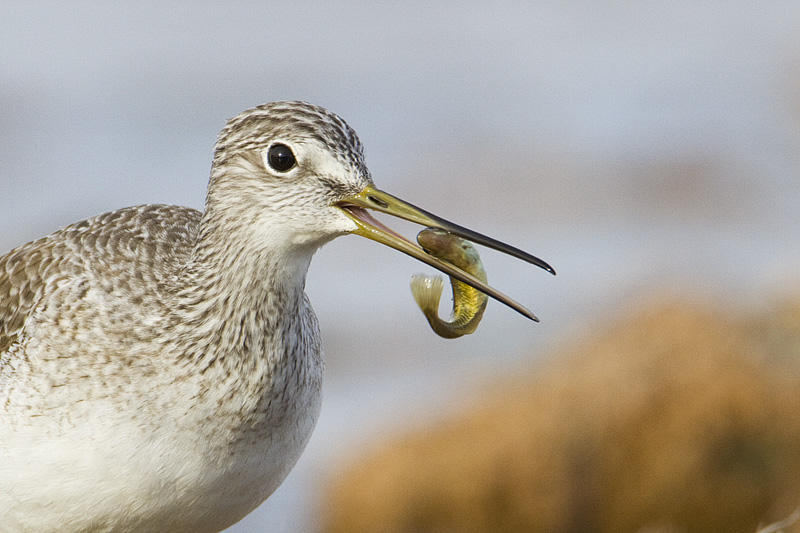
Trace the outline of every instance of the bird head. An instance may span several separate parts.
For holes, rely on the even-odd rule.
[[[338,116],[320,107],[302,102],[274,102],[250,109],[231,119],[219,135],[215,151],[206,211],[222,219],[230,226],[237,226],[250,238],[269,245],[273,248],[315,250],[324,243],[340,235],[352,233],[394,248],[478,289],[532,319],[537,320],[528,309],[465,271],[427,253],[420,247],[375,219],[370,212],[380,212],[429,227],[440,229],[524,260],[555,274],[551,266],[527,252],[448,221],[375,187],[364,161],[362,145],[355,131]]]

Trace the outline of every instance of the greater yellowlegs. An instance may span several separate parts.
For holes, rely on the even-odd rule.
[[[314,250],[339,235],[354,233],[394,247],[480,289],[533,319],[532,313],[465,272],[426,253],[368,215],[368,208],[449,232],[519,257],[552,272],[548,264],[522,251],[443,220],[374,187],[356,134],[341,118],[321,108],[301,102],[277,102],[250,109],[230,120],[217,139],[204,213],[184,207],[152,205],[125,208],[78,222],[0,257],[0,528],[4,531],[218,531],[236,522],[268,497],[292,468],[311,434],[319,412],[323,364],[317,320],[304,292],[306,273]]]

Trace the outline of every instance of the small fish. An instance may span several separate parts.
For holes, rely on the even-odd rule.
[[[435,333],[444,338],[456,338],[475,331],[483,315],[488,299],[485,294],[450,276],[453,297],[452,321],[445,321],[439,318],[438,313],[439,304],[444,284],[443,278],[438,276],[434,277],[416,273],[411,280],[411,291],[418,305],[423,312]],[[417,241],[425,252],[464,270],[486,283],[487,277],[478,253],[471,243],[441,229],[427,228],[418,233]]]

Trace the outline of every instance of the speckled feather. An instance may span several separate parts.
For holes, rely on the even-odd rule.
[[[323,367],[317,322],[304,291],[306,271],[315,250],[330,239],[353,230],[352,221],[328,206],[372,183],[357,135],[343,120],[324,109],[299,102],[280,102],[253,108],[230,120],[217,139],[205,212],[175,206],[149,205],[121,209],[77,223],[0,256],[0,515],[4,526],[16,531],[216,531],[232,524],[264,500],[288,473],[308,440],[318,415]],[[275,141],[291,143],[298,151],[298,167],[285,175],[274,175],[264,165],[264,151]]]

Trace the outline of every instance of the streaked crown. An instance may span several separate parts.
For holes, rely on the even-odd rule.
[[[247,110],[230,119],[218,136],[214,157],[214,165],[222,165],[234,155],[248,151],[264,149],[276,138],[286,141],[315,141],[325,148],[345,165],[352,166],[364,176],[369,176],[369,172],[364,162],[363,147],[355,131],[339,116],[321,107],[300,101],[282,101],[264,104]]]

